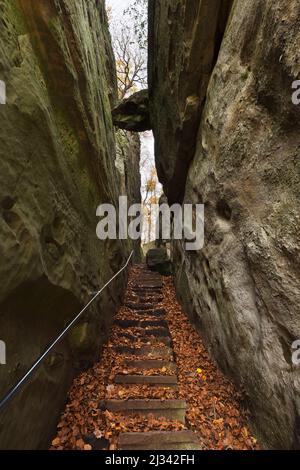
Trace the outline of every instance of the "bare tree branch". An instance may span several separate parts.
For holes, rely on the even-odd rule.
[[[135,37],[134,32],[128,25],[120,24],[114,32],[113,37],[117,71],[118,81],[119,98],[122,99],[127,97],[136,91],[147,86],[147,61],[145,51],[141,49]]]

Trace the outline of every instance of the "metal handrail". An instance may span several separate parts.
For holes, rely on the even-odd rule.
[[[11,388],[0,402],[0,411],[27,380],[43,361],[57,344],[61,341],[68,332],[75,324],[81,316],[96,299],[110,283],[124,271],[127,267],[133,255],[134,251],[132,251],[124,266],[103,286],[94,296],[88,303],[77,315],[52,343],[40,357],[36,360],[32,366],[26,373],[19,381],[16,385]]]

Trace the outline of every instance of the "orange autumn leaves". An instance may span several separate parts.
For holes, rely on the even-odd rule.
[[[222,450],[233,449],[246,450],[259,448],[256,440],[249,430],[246,410],[242,406],[243,396],[221,372],[210,358],[199,335],[189,322],[177,301],[174,287],[171,279],[165,279],[162,300],[156,307],[166,309],[169,328],[171,333],[178,371],[178,388],[156,387],[140,384],[130,385],[114,383],[115,374],[142,373],[137,369],[128,368],[124,362],[126,355],[117,353],[113,346],[122,344],[131,346],[132,340],[120,337],[120,330],[118,326],[113,326],[108,344],[104,348],[100,362],[76,378],[69,393],[68,402],[57,429],[57,433],[51,448],[57,450],[79,450],[84,451],[108,449],[116,451],[119,434],[123,432],[140,432],[191,429],[196,433],[203,449],[218,449]],[[131,398],[146,399],[154,398],[163,400],[172,399],[185,399],[188,405],[186,427],[181,423],[160,418],[115,414],[106,410],[105,400],[110,399],[127,400]],[[126,307],[122,307],[117,316],[118,320],[141,318],[137,314]],[[131,286],[136,283],[138,272],[132,267],[126,299],[134,297]],[[166,369],[142,371],[147,375],[159,373],[168,375],[173,372]],[[147,359],[147,357],[140,356],[135,359]]]
[[[190,323],[176,300],[176,295],[172,280],[168,279],[164,284],[164,298],[163,305],[167,312],[167,317],[177,360],[179,387],[179,397],[185,399],[188,404],[187,417],[190,428],[197,432],[204,449],[215,449],[224,450],[228,449],[243,450],[258,449],[257,441],[251,434],[248,427],[247,411],[242,406],[242,396],[233,385],[221,372],[210,358],[198,333]]]

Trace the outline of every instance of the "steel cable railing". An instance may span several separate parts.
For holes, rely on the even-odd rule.
[[[34,363],[31,367],[26,373],[18,382],[15,386],[13,386],[1,400],[0,403],[0,411],[5,406],[21,387],[30,377],[33,373],[39,366],[53,349],[65,336],[74,325],[75,325],[82,315],[96,299],[110,283],[124,271],[128,266],[131,259],[133,255],[134,251],[132,251],[125,264],[93,297],[88,303],[77,315],[70,323],[51,344],[46,350]]]

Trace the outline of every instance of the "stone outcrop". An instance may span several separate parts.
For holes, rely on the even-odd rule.
[[[150,49],[150,110],[156,141],[158,171],[170,202],[204,203],[206,208],[205,247],[199,252],[185,252],[179,242],[172,246],[178,294],[199,329],[217,362],[245,391],[250,406],[253,425],[260,440],[269,448],[300,448],[300,368],[292,363],[292,342],[300,338],[299,219],[299,197],[300,107],[292,104],[292,83],[300,75],[299,36],[300,5],[298,1],[236,0],[226,23],[227,12],[222,12],[219,1],[167,0],[163,2],[151,2]],[[216,28],[221,19],[222,28]]]
[[[152,129],[150,124],[149,107],[149,99],[148,90],[142,90],[135,93],[128,98],[123,100],[114,108],[112,112],[114,125],[119,128],[125,130],[135,132],[143,132]]]
[[[115,164],[120,176],[120,184],[119,191],[120,195],[127,195],[128,201],[128,207],[134,204],[141,202],[141,180],[140,165],[141,143],[139,134],[122,130],[119,130],[116,134],[117,152],[117,156]],[[123,242],[128,244],[128,249],[134,249],[135,253],[134,256],[134,262],[140,262],[142,258],[142,253],[140,240],[130,241],[132,240],[125,241]]]
[[[113,241],[99,241],[96,236],[96,207],[103,202],[117,204],[121,186],[134,197],[138,196],[136,190],[127,187],[135,176],[131,166],[136,164],[137,153],[125,162],[131,175],[120,174],[116,164],[115,136],[110,109],[115,106],[117,94],[115,65],[103,0],[18,0],[2,0],[0,7],[0,77],[7,85],[7,105],[0,105],[0,253],[1,257],[0,276],[0,338],[7,344],[7,366],[0,366],[0,396],[4,394],[27,370],[48,345],[91,297],[123,264],[130,249],[129,244]],[[110,286],[84,316],[81,322],[61,344],[0,415],[0,449],[34,449],[47,447],[53,432],[71,380],[75,372],[90,363],[97,355],[122,296],[125,282],[125,273]]]

